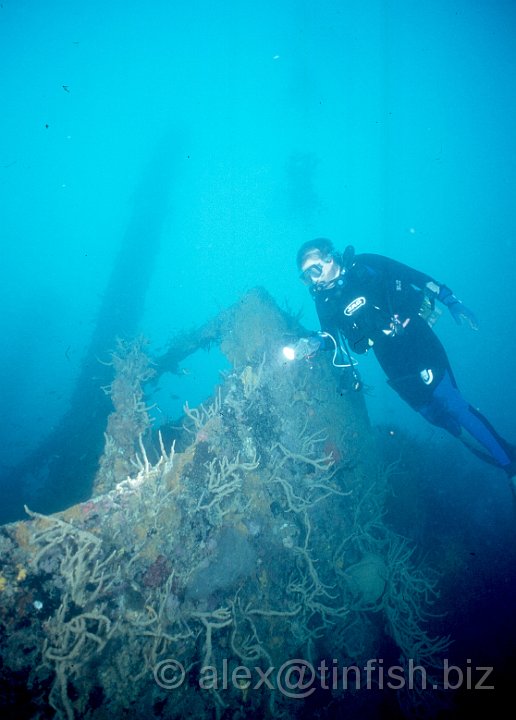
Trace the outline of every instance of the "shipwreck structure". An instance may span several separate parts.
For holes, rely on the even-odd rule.
[[[267,292],[257,288],[199,330],[177,338],[162,358],[148,358],[143,340],[120,341],[112,353],[110,382],[103,389],[112,404],[90,498],[58,513],[42,514],[27,506],[27,519],[0,527],[0,576],[1,692],[4,712],[20,718],[82,718],[287,717],[313,716],[310,703],[353,717],[367,717],[375,692],[363,693],[367,662],[388,646],[402,673],[409,660],[433,672],[449,639],[429,636],[425,616],[436,590],[436,578],[413,560],[413,547],[384,523],[384,506],[390,471],[376,454],[363,398],[353,390],[345,371],[336,371],[326,357],[288,364],[279,352],[286,339],[303,331],[297,319],[280,310]],[[154,427],[149,418],[147,389],[152,378],[176,370],[188,353],[217,344],[232,364],[211,397],[196,408],[185,403],[183,418],[172,427]]]

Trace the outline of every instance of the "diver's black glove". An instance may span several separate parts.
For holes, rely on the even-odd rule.
[[[473,329],[477,331],[479,327],[477,319],[473,312],[466,307],[462,302],[456,300],[456,302],[447,306],[451,314],[457,324],[468,324]]]
[[[461,302],[453,293],[450,289],[443,285],[440,287],[438,295],[438,300],[444,304],[449,310],[456,323],[460,325],[467,323],[473,330],[478,330],[479,327],[477,319],[474,313]]]

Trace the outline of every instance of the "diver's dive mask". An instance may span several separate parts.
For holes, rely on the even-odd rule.
[[[319,278],[320,278],[323,272],[324,266],[322,262],[319,262],[312,265],[307,268],[300,274],[300,278],[305,285],[310,285]]]

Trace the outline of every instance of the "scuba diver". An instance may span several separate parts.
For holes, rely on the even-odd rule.
[[[432,328],[441,311],[436,306],[436,300],[446,306],[458,324],[467,323],[472,329],[479,329],[475,316],[454,294],[449,288],[423,273],[392,259],[376,254],[355,254],[353,246],[348,246],[343,254],[336,252],[331,241],[322,237],[302,244],[297,255],[298,269],[314,300],[322,331],[297,341],[292,354],[297,358],[312,356],[319,349],[334,351],[334,365],[352,368],[355,389],[359,389],[360,383],[350,352],[362,354],[372,349],[387,377],[389,384],[399,396],[428,421],[460,439],[478,456],[506,471],[513,494],[516,499],[516,449],[499,436],[487,420],[461,396],[444,348]],[[339,351],[347,361],[339,365],[335,362]]]

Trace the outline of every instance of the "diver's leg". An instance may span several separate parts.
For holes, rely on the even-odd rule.
[[[488,420],[475,408],[468,404],[469,413],[464,416],[463,428],[485,446],[497,463],[499,465],[509,472],[512,466],[516,472],[515,449],[499,435]]]
[[[434,391],[432,400],[420,409],[421,414],[429,421],[444,428],[453,435],[461,439],[461,430],[463,429],[489,453],[488,458],[478,452],[466,440],[465,443],[471,450],[485,459],[504,469],[509,475],[514,464],[514,458],[509,444],[502,439],[486,419],[468,403],[464,399],[447,372]]]

